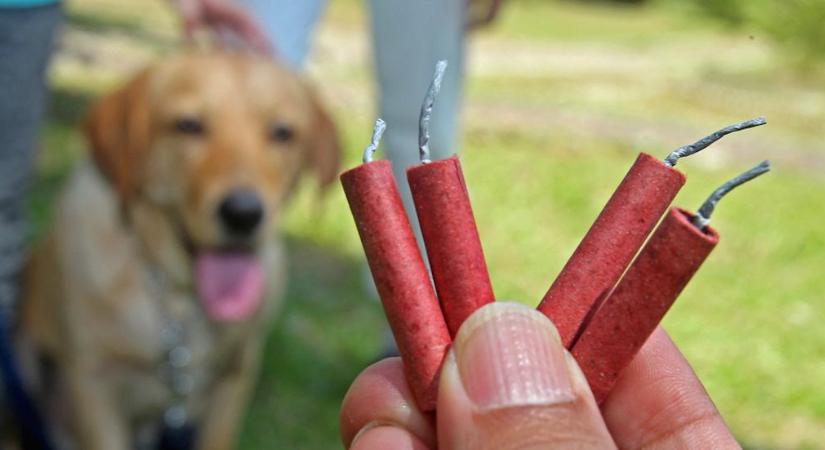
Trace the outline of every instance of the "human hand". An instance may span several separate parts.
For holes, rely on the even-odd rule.
[[[254,51],[266,54],[272,53],[272,46],[265,34],[255,21],[239,6],[228,0],[172,0],[183,21],[184,31],[187,37],[191,39],[197,30],[206,29],[212,31],[220,40],[226,40],[228,36],[233,36]]]
[[[469,31],[486,26],[492,23],[497,18],[501,8],[502,0],[467,0],[467,20],[466,27]]]
[[[658,328],[623,373],[600,411],[577,364],[563,348],[555,328],[547,318],[535,310],[514,303],[496,302],[479,309],[462,325],[441,371],[436,424],[432,416],[418,410],[404,376],[400,358],[385,359],[364,370],[353,383],[344,399],[340,415],[340,427],[343,443],[350,450],[391,449],[395,450],[462,449],[581,448],[589,449],[622,448],[668,449],[681,448],[740,448],[691,368],[664,331]]]

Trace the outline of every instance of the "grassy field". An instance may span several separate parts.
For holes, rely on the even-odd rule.
[[[678,10],[626,8],[524,0],[510,3],[497,26],[474,37],[471,48],[462,147],[462,157],[497,297],[536,304],[639,151],[661,155],[726,124],[764,114],[770,125],[723,141],[706,153],[679,164],[690,180],[675,203],[693,209],[722,181],[765,158],[774,161],[776,171],[731,196],[720,205],[713,222],[723,239],[667,318],[664,324],[695,368],[726,419],[746,447],[756,449],[825,448],[825,338],[823,292],[825,285],[825,141],[821,134],[825,105],[822,81],[786,70],[782,55],[757,33],[730,34]],[[243,449],[293,448],[314,449],[338,448],[337,413],[340,400],[354,376],[377,355],[383,319],[377,303],[364,298],[361,249],[341,191],[334,188],[321,202],[308,185],[294,202],[285,222],[292,261],[288,306],[269,337],[263,374],[242,436]],[[74,126],[89,101],[146,62],[176,48],[175,22],[160,1],[76,0],[70,3],[66,30],[52,71],[53,103],[45,129],[42,155],[31,206],[39,230],[47,222],[50,202],[71,164],[84,150]],[[368,135],[373,114],[368,44],[360,3],[338,0],[333,2],[319,32],[310,68],[337,115],[346,150],[345,164],[354,165]]]

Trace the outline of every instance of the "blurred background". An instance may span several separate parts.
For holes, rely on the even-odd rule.
[[[774,162],[774,172],[723,200],[713,219],[722,241],[664,321],[666,327],[692,364],[732,429],[747,449],[825,448],[825,303],[825,137],[825,3],[820,0],[677,0],[604,2],[588,1],[510,0],[494,26],[474,35],[470,45],[461,155],[497,297],[536,305],[640,150],[661,156],[724,125],[760,115],[767,116],[769,125],[729,137],[678,166],[689,178],[675,204],[693,209],[720,183],[765,158]],[[291,206],[286,222],[292,265],[286,312],[277,321],[268,341],[264,368],[244,430],[240,448],[338,449],[337,416],[341,398],[355,375],[378,356],[383,317],[378,304],[365,296],[361,247],[339,186],[320,199],[308,185]],[[180,43],[179,26],[165,1],[72,0],[67,3],[67,20],[51,72],[52,98],[31,205],[39,233],[48,221],[52,199],[72,164],[86,149],[76,125],[90,101],[160,55],[174,51]],[[318,31],[308,70],[336,115],[345,146],[345,168],[357,164],[374,120],[374,88],[363,6],[357,0],[333,0]]]

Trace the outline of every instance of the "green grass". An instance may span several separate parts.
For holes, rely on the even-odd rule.
[[[719,126],[759,114],[769,116],[769,127],[727,140],[679,166],[690,178],[675,204],[694,209],[717,184],[764,158],[776,160],[776,171],[730,195],[720,205],[713,220],[722,241],[665,320],[665,325],[694,367],[734,431],[748,448],[821,448],[825,438],[825,335],[823,302],[825,258],[825,184],[821,127],[825,114],[825,100],[816,82],[785,70],[770,43],[723,32],[667,9],[644,9],[521,0],[506,8],[499,27],[479,35],[467,89],[462,159],[497,297],[536,304],[639,151],[660,155]],[[355,375],[377,355],[383,322],[379,306],[363,292],[363,255],[341,191],[336,187],[320,200],[308,184],[294,201],[284,222],[292,263],[286,306],[270,334],[261,378],[244,429],[241,448],[337,449],[337,413],[341,398]],[[89,67],[64,57],[52,73],[57,91],[46,127],[40,169],[31,200],[38,229],[47,223],[49,204],[83,145],[74,126],[90,98],[128,73],[100,58]],[[136,61],[174,45],[174,22],[156,3],[143,14],[111,7],[111,0],[76,0],[70,15],[70,30],[118,36],[117,48],[128,48]],[[364,61],[329,63],[320,58],[312,71],[331,99],[345,143],[345,165],[355,165],[370,128],[369,70]],[[321,34],[350,36],[363,28],[364,18],[355,1],[334,1]]]

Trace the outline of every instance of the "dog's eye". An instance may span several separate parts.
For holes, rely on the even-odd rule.
[[[205,127],[202,121],[196,118],[188,117],[183,117],[176,120],[174,124],[174,128],[177,132],[188,135],[199,136],[205,134]]]
[[[269,133],[269,137],[271,141],[281,143],[287,142],[293,139],[295,133],[294,132],[293,128],[286,124],[280,123],[282,124],[276,124],[272,126]]]

